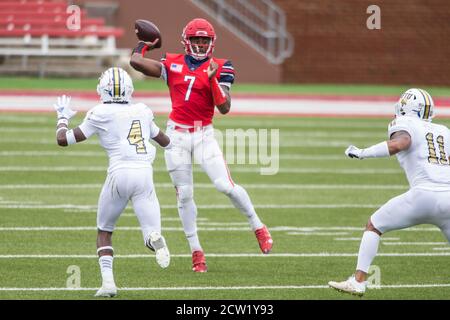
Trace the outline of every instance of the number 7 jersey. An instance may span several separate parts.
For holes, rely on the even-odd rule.
[[[148,140],[155,137],[159,134],[159,129],[154,122],[153,114],[149,107],[142,103],[134,104],[120,104],[112,103],[110,104],[100,104],[90,110],[79,127],[87,139],[96,133],[99,138],[101,146],[105,149],[109,157],[109,164],[108,173],[120,168],[142,168],[151,167],[156,151],[155,147]]]
[[[214,104],[207,72],[211,59],[206,60],[197,66],[187,63],[188,56],[181,54],[172,54],[168,53],[161,60],[163,67],[161,78],[165,79],[169,88],[172,105],[172,110],[169,116],[170,119],[177,123],[193,126],[199,122],[204,126],[211,124],[214,113]],[[216,76],[220,84],[230,88],[234,80],[234,70],[229,60],[213,58],[213,60],[218,64],[218,68]]]
[[[411,188],[416,187],[424,189],[436,191],[443,190],[450,191],[450,132],[448,128],[442,125],[435,124],[408,116],[401,116],[392,121],[389,126],[388,133],[390,138],[393,133],[400,131],[407,131],[411,137],[411,146],[406,150],[402,151],[397,154],[397,158],[401,166],[405,172]]]

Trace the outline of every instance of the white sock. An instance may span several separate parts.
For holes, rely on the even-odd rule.
[[[198,251],[203,251],[199,241],[198,234],[196,233],[192,233],[194,234],[186,234],[186,237],[189,243],[189,244],[191,251],[191,252]]]
[[[379,241],[380,241],[380,236],[376,233],[372,231],[365,231],[362,238],[359,250],[358,256],[357,267],[356,269],[367,273],[373,260],[377,254]]]
[[[255,230],[263,227],[263,224],[259,218],[255,211],[252,203],[248,194],[245,189],[238,185],[234,185],[233,189],[228,195],[232,202],[234,206],[238,209],[247,217],[252,230]]]
[[[104,255],[99,257],[99,262],[103,283],[111,282],[114,283],[113,270],[113,256],[108,255]]]
[[[196,217],[197,219],[197,208],[193,199],[189,199],[189,200],[182,203],[178,202],[178,210],[180,218],[181,218],[185,234],[190,246],[191,252],[198,251],[202,251],[202,248],[200,244],[197,232]]]

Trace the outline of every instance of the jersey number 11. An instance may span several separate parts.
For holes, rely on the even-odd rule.
[[[444,147],[444,139],[442,135],[439,135],[436,140],[437,143],[439,148],[440,158],[437,157],[436,149],[435,146],[434,141],[434,137],[433,133],[430,132],[425,135],[427,141],[429,154],[428,161],[429,163],[436,164],[440,164],[447,165],[449,164],[449,160],[446,155]]]

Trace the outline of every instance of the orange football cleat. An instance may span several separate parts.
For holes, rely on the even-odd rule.
[[[195,272],[207,272],[207,268],[206,261],[203,251],[195,251],[192,253],[192,257],[193,265],[192,270]]]
[[[259,244],[261,250],[264,254],[268,254],[271,250],[273,245],[273,241],[271,236],[265,224],[262,228],[255,230],[255,234]]]

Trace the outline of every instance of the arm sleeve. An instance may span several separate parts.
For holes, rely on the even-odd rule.
[[[166,59],[166,54],[164,54],[164,56],[160,59],[161,65],[161,74],[160,78],[167,82],[167,76]]]
[[[222,85],[226,86],[230,89],[232,84],[234,83],[235,74],[233,65],[232,64],[229,60],[224,63],[220,72],[219,79],[219,84]]]

